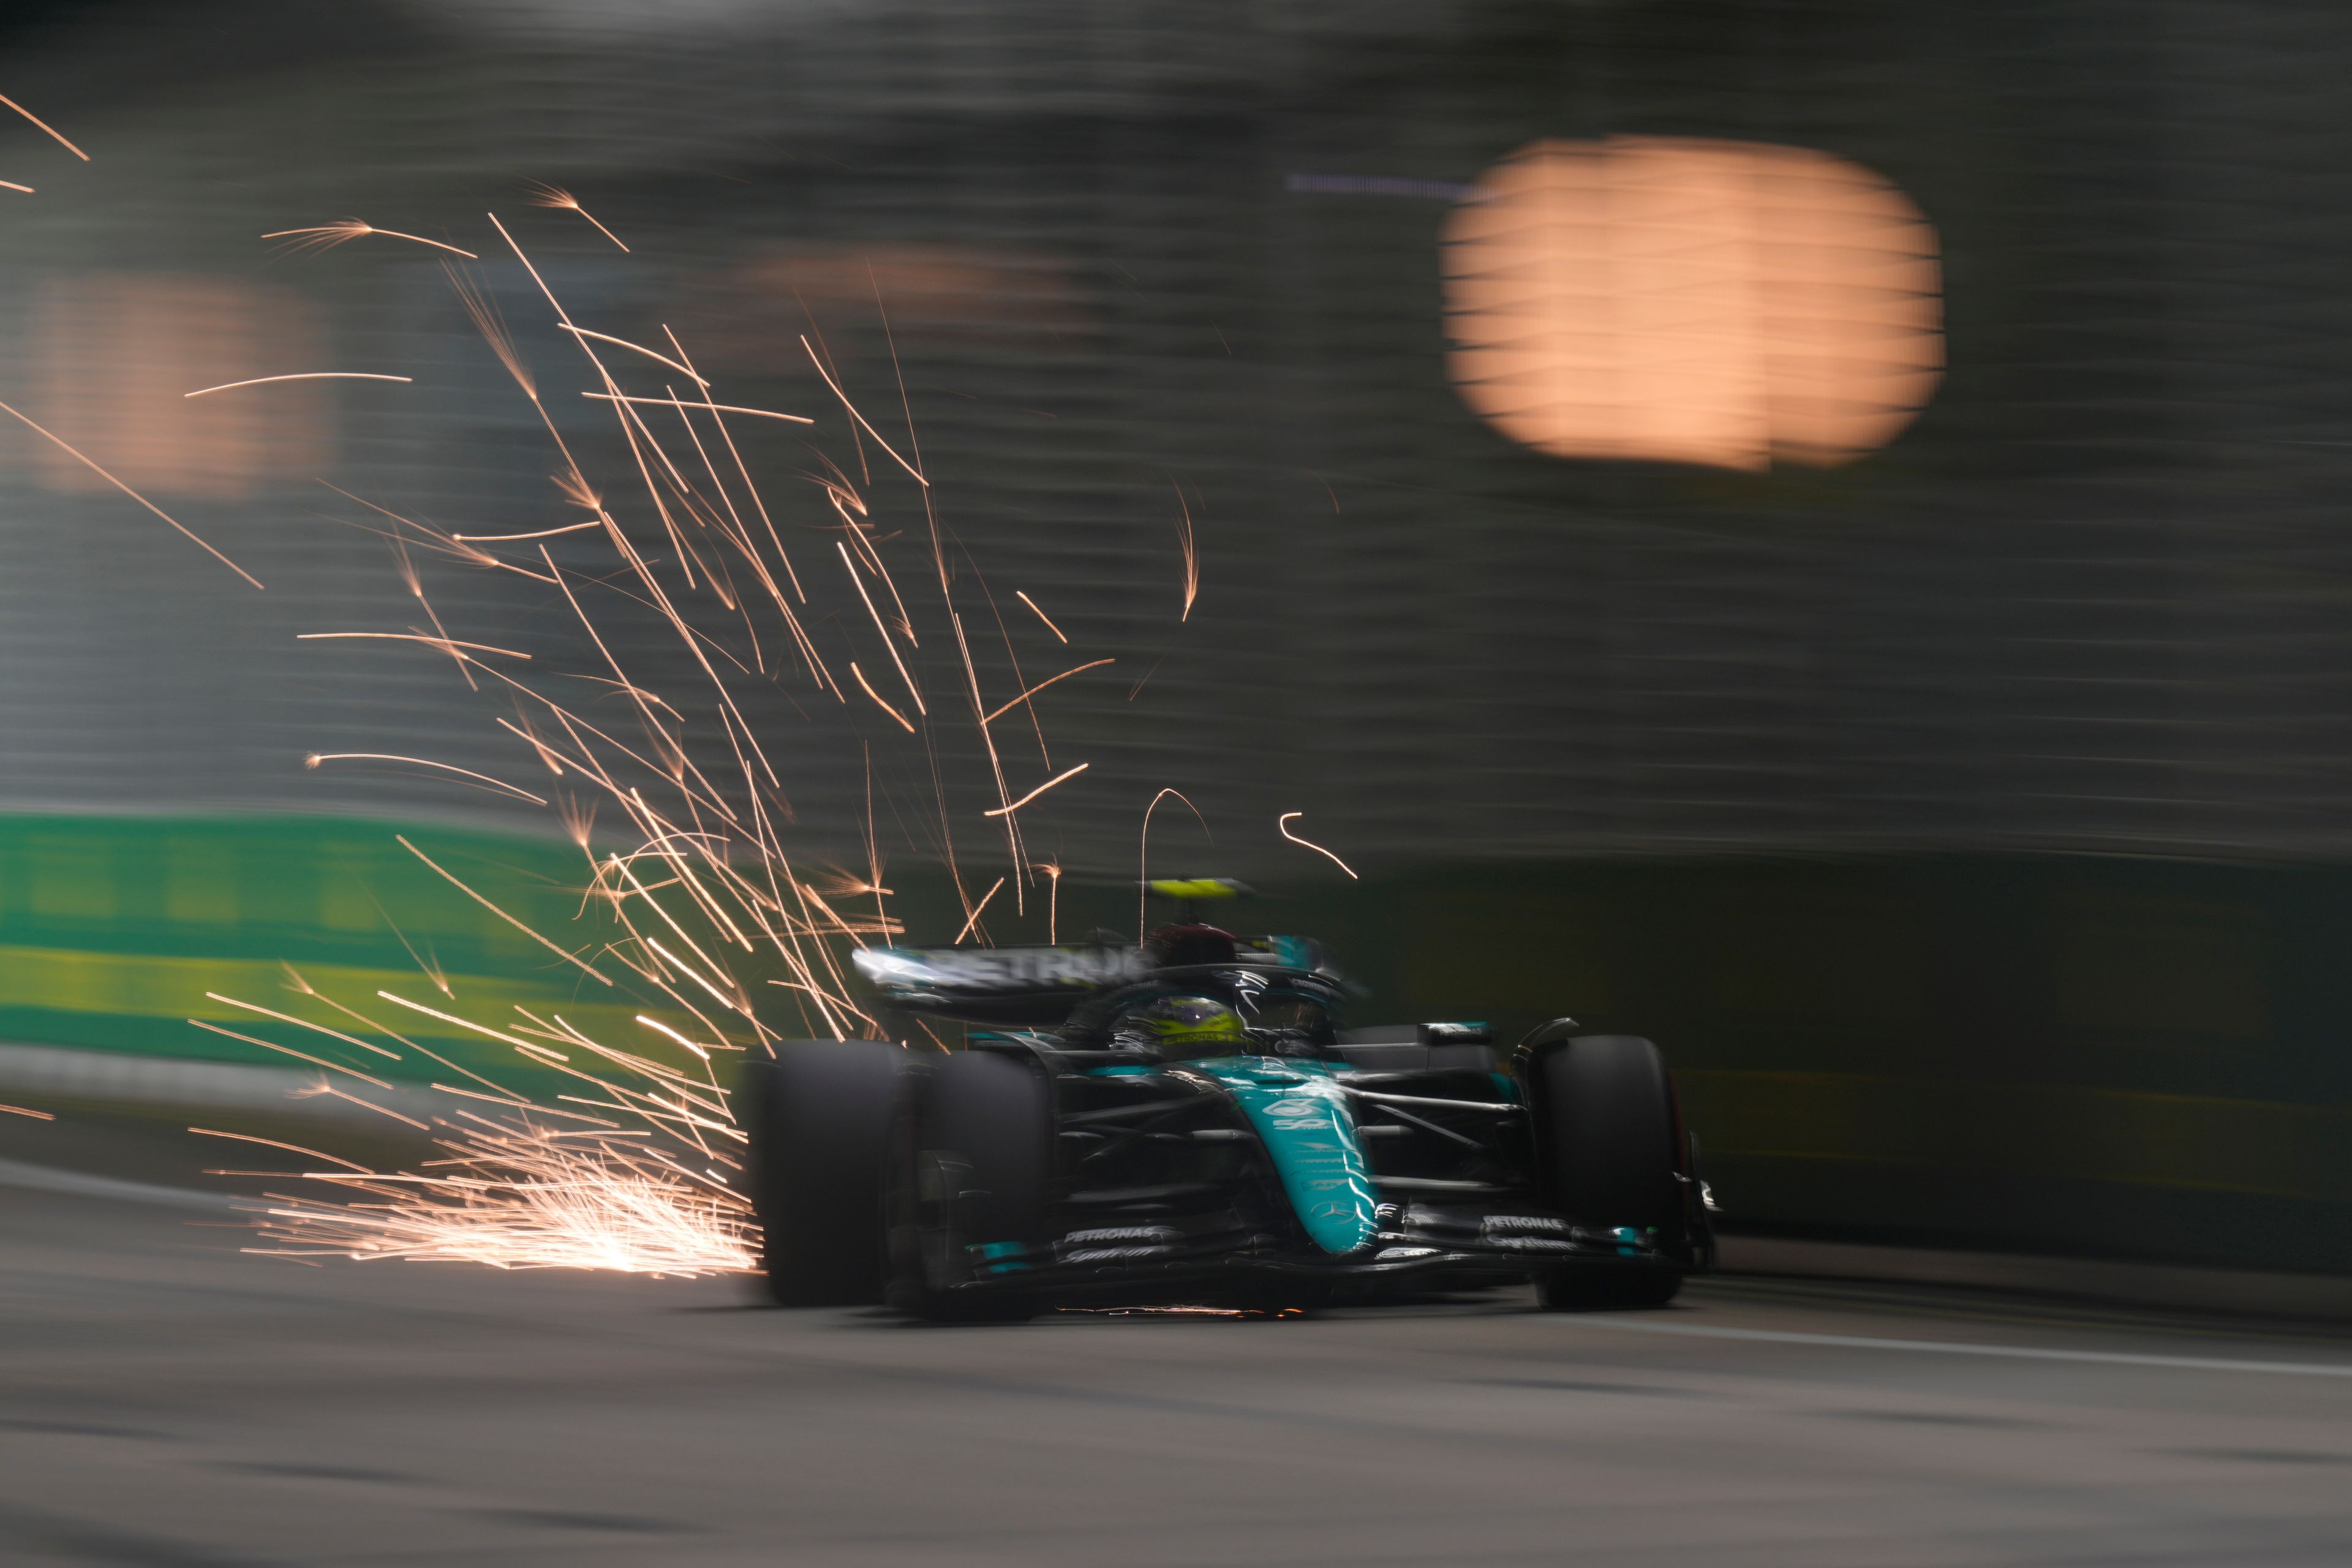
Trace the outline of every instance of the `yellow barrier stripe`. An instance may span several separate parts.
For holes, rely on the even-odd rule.
[[[154,1019],[200,1018],[219,1023],[255,1016],[208,999],[205,992],[217,992],[327,1024],[351,1027],[352,1021],[289,988],[284,966],[275,961],[100,952],[68,949],[0,945],[0,1006],[33,1007],[72,1013]],[[641,1005],[575,999],[569,986],[536,986],[506,978],[457,974],[445,976],[457,996],[456,1008],[487,1022],[512,1020],[514,1004],[560,1010],[574,1025],[609,1035],[609,1043],[637,1039],[646,1032],[633,1021]],[[417,971],[318,963],[295,966],[304,981],[323,994],[377,1018],[384,1010],[380,1004],[369,1010],[378,988],[439,997],[430,980]],[[394,1024],[404,1033],[426,1033],[435,1038],[459,1037],[442,1028],[411,1029],[405,1017]]]

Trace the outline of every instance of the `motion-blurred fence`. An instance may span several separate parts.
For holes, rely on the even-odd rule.
[[[16,124],[0,152],[40,174],[0,247],[0,397],[86,447],[268,584],[259,595],[25,431],[0,467],[0,804],[49,813],[299,811],[545,831],[539,820],[412,770],[306,773],[305,752],[407,752],[499,774],[531,760],[438,656],[296,643],[296,633],[415,618],[372,505],[488,532],[575,521],[549,482],[545,432],[460,310],[436,252],[381,241],[276,259],[255,236],[343,216],[468,244],[498,207],[580,321],[646,342],[667,326],[741,403],[833,413],[799,338],[809,333],[885,431],[917,436],[942,527],[1033,648],[1020,675],[990,651],[982,675],[1007,697],[1061,655],[1011,597],[1025,591],[1097,670],[1042,699],[1053,757],[1092,767],[1025,820],[1075,878],[1127,876],[1143,804],[1166,785],[1197,801],[1215,838],[1163,816],[1167,857],[1297,889],[1399,1007],[1597,1010],[1669,1044],[1740,1216],[2352,1267],[2306,1238],[2342,1222],[2343,1079],[2331,974],[2352,800],[2352,563],[2337,512],[2352,464],[2352,327],[2340,280],[2352,206],[2351,13],[2317,2],[1950,5],[1650,4],[817,7],[394,4],[273,9],[266,56],[193,7],[19,25],[10,92],[70,119],[86,169]],[[1798,148],[1900,194],[1932,243],[1940,378],[1916,420],[1841,466],[1612,460],[1484,421],[1456,391],[1441,239],[1498,161],[1537,142],[1608,145]],[[776,683],[755,694],[806,840],[848,858],[866,813],[865,747],[889,721]],[[607,468],[624,458],[519,265],[474,245],[562,434]],[[495,576],[424,563],[441,615],[551,660],[584,648]],[[73,920],[152,921],[137,891],[69,916],[29,873],[1,891],[24,948],[69,949]],[[925,510],[877,451],[833,429],[826,456],[871,468],[878,528],[921,530]],[[213,383],[319,367],[409,375],[411,384],[301,383],[225,405],[178,395]],[[977,740],[941,733],[949,811],[987,805]],[[571,185],[634,249],[522,201],[525,176]],[[1372,880],[1359,889],[1275,831],[1289,810]],[[793,547],[824,560],[831,518],[811,489],[781,519]],[[755,431],[746,455],[773,471],[815,463],[793,432]],[[1569,354],[1589,386],[1630,371],[1630,338]],[[929,800],[927,763],[884,758],[884,803]],[[0,975],[12,1027],[44,1038],[26,986]],[[1183,619],[1182,517],[1198,537],[1199,599]],[[1748,273],[1714,268],[1706,296],[1736,316]],[[1643,268],[1684,265],[1654,226]],[[167,918],[139,940],[190,953]],[[1558,299],[1524,320],[1576,330]]]

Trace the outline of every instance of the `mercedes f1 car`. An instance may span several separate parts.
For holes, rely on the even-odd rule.
[[[965,1048],[941,1053],[866,1040],[786,1042],[747,1069],[739,1112],[751,1140],[747,1177],[761,1223],[770,1292],[787,1306],[883,1303],[933,1321],[1012,1321],[1062,1306],[1213,1305],[1273,1311],[1533,1280],[1544,1307],[1568,1310],[1663,1305],[1713,1257],[1711,1206],[1662,1052],[1647,1038],[1583,1034],[1565,1016],[1534,1029],[1503,1058],[1485,1025],[1456,1021],[1341,1033],[1334,1022],[1351,989],[1319,944],[1297,937],[1237,938],[1213,926],[1184,923],[1130,945],[860,951],[854,962],[887,1009],[972,1025]]]

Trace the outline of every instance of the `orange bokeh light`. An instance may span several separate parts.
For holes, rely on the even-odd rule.
[[[326,466],[329,442],[327,399],[321,382],[296,382],[248,387],[189,400],[185,393],[247,378],[320,371],[324,334],[316,305],[292,293],[226,278],[128,272],[52,278],[36,296],[41,422],[124,483],[147,493],[220,499],[247,498],[270,480],[316,472]],[[110,492],[106,480],[53,445],[26,437],[38,481],[53,491]]]
[[[1449,375],[1466,405],[1508,438],[1560,458],[1655,460],[1759,470],[1777,461],[1833,467],[1886,445],[1931,397],[1944,365],[1935,232],[1905,194],[1866,168],[1815,150],[1733,142],[1622,136],[1600,142],[1535,141],[1489,168],[1444,223],[1441,248]]]

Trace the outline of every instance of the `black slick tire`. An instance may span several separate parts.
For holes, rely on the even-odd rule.
[[[1529,1086],[1538,1113],[1538,1148],[1559,1211],[1576,1226],[1631,1228],[1664,1246],[1686,1242],[1678,1125],[1672,1082],[1663,1054],[1653,1042],[1635,1036],[1584,1036],[1553,1046],[1535,1059]],[[1538,1299],[1549,1310],[1587,1310],[1663,1307],[1681,1288],[1682,1269],[1668,1263],[1598,1262],[1552,1272],[1538,1279]]]
[[[1037,1301],[1017,1285],[1025,1249],[1046,1247],[1054,1160],[1051,1088],[1044,1075],[1024,1060],[1001,1052],[961,1051],[933,1060],[914,1090],[891,1160],[889,1303],[898,1310],[934,1322],[1018,1321],[1035,1315]],[[986,1281],[979,1289],[956,1288],[976,1277]],[[979,1247],[996,1249],[985,1258],[974,1253]]]
[[[882,1301],[885,1279],[884,1197],[890,1134],[900,1106],[903,1049],[886,1041],[782,1041],[773,1059],[748,1063],[740,1084],[737,1113],[749,1136],[748,1184],[762,1234],[762,1262],[768,1293],[780,1306],[797,1307],[871,1305]]]

